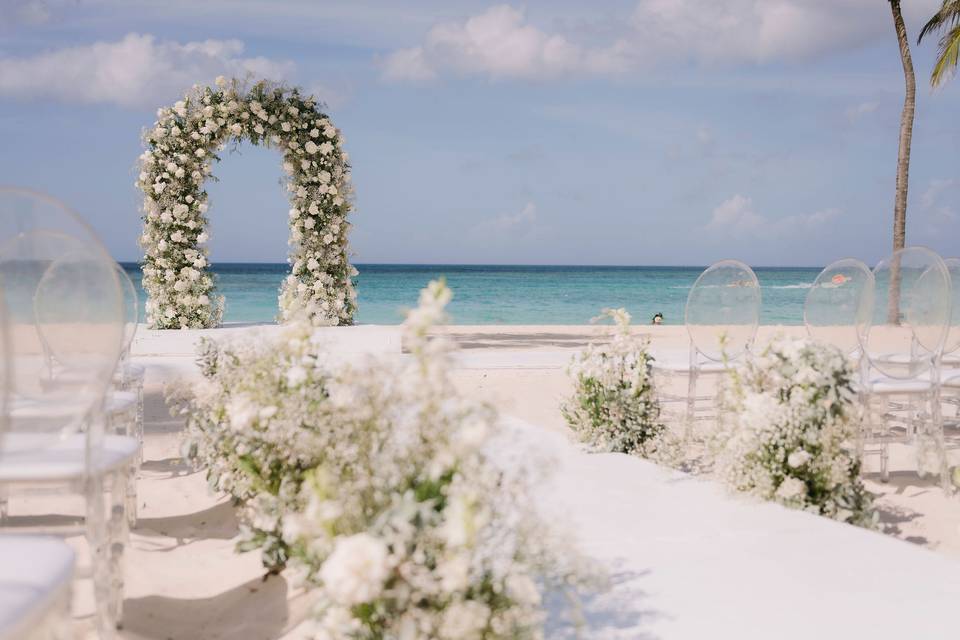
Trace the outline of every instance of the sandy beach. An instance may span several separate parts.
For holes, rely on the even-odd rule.
[[[164,401],[163,386],[175,379],[188,379],[199,375],[193,362],[193,343],[200,335],[225,336],[250,331],[275,331],[276,326],[227,328],[207,331],[159,332],[140,329],[132,355],[148,366],[145,390],[145,460],[139,478],[139,521],[133,530],[127,557],[124,627],[121,637],[132,639],[243,638],[292,638],[310,609],[310,596],[297,588],[289,575],[265,577],[257,553],[237,554],[233,548],[239,528],[230,502],[208,491],[203,471],[191,470],[180,457],[180,422],[170,416]],[[609,328],[594,326],[452,326],[441,331],[460,345],[455,381],[467,395],[493,403],[502,413],[568,436],[559,407],[571,388],[564,367],[572,355],[592,339],[603,339]],[[882,528],[885,534],[960,560],[960,502],[943,495],[932,478],[920,478],[912,471],[913,455],[907,447],[893,447],[890,483],[879,483],[875,459],[868,462],[868,489],[878,494]],[[332,350],[347,358],[362,357],[364,353],[400,352],[398,327],[358,327],[344,330],[329,329]],[[22,524],[30,524],[30,513],[61,513],[65,523],[80,510],[39,494],[14,500],[10,514]],[[635,330],[650,335],[654,350],[683,349],[687,340],[683,326],[639,327]],[[75,612],[90,633],[91,593],[82,581],[75,597]],[[759,336],[760,343],[777,334],[802,335],[802,327],[762,327]],[[79,533],[70,538],[84,566],[86,551]]]

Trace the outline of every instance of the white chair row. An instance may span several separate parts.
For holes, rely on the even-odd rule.
[[[0,425],[0,515],[3,534],[16,529],[9,500],[24,491],[51,487],[57,494],[83,496],[86,537],[90,550],[97,634],[101,638],[113,637],[122,617],[124,557],[130,523],[136,518],[135,476],[139,465],[142,434],[142,398],[136,378],[118,364],[129,351],[136,325],[137,295],[88,225],[57,201],[26,191],[7,189],[0,191],[0,321],[5,404]],[[24,615],[33,619],[44,611],[54,617],[66,615],[60,599],[47,592],[69,593],[69,581],[73,573],[73,554],[45,551],[50,558],[69,558],[48,571],[31,550],[62,543],[48,539],[29,540],[0,537],[0,559],[21,545],[28,568],[24,577],[51,586],[35,591],[35,601],[10,611],[8,620],[0,621],[0,629],[15,629]],[[70,630],[64,620],[50,626]],[[60,588],[66,578],[67,592]]]
[[[863,454],[879,454],[883,480],[888,476],[889,445],[894,442],[912,443],[918,447],[917,471],[931,470],[939,474],[945,489],[950,483],[944,436],[943,406],[953,409],[954,419],[960,418],[960,258],[942,259],[934,251],[921,247],[908,247],[881,261],[872,271],[858,259],[842,259],[824,268],[810,288],[804,304],[804,324],[811,339],[835,345],[860,365],[860,387],[867,418],[859,446]],[[759,322],[761,299],[759,280],[747,264],[727,259],[706,269],[691,288],[684,313],[690,348],[685,355],[656,353],[654,372],[668,378],[660,383],[662,402],[684,402],[683,420],[685,434],[691,435],[696,421],[718,417],[717,394],[698,391],[698,380],[709,374],[719,387],[730,367],[752,348]],[[671,375],[687,375],[686,395],[665,391]]]

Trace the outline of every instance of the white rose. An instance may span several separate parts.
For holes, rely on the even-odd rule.
[[[328,245],[332,243],[334,239],[333,235],[329,233],[327,233],[323,238],[323,242]]]
[[[304,226],[306,229],[310,229],[314,228],[316,223],[314,219],[312,218],[307,218],[304,222]]]
[[[776,490],[775,495],[785,501],[791,501],[803,498],[806,494],[806,486],[804,482],[796,478],[787,477]]]
[[[241,135],[242,131],[242,127],[239,123],[235,123],[229,126],[230,131],[233,135],[237,136]]]
[[[315,138],[319,136],[321,131],[317,130],[319,129],[313,128],[309,133],[310,136]]]
[[[488,624],[490,615],[490,609],[479,601],[465,601],[452,603],[443,613],[443,618],[439,632],[441,637],[445,640],[460,640],[479,637],[479,635]]]
[[[312,271],[314,271],[318,269],[320,265],[318,261],[312,257],[307,261],[307,268]]]
[[[198,244],[202,244],[206,243],[209,237],[206,231],[202,232],[198,235],[197,240]]]
[[[333,145],[329,142],[324,142],[319,146],[319,150],[321,154],[326,155],[330,154],[333,149]]]
[[[290,368],[287,373],[286,378],[288,386],[295,388],[303,384],[307,378],[307,371],[302,367],[297,365]]]
[[[319,574],[326,592],[333,601],[344,606],[352,606],[371,601],[378,597],[383,589],[383,585],[390,572],[388,552],[386,545],[380,540],[366,533],[362,533],[337,540],[333,551],[321,567]]]
[[[331,175],[328,171],[324,170],[317,175],[320,181],[325,184],[330,183]]]
[[[806,464],[812,457],[810,453],[803,449],[799,449],[794,451],[788,456],[787,463],[790,468],[798,468]]]
[[[288,132],[291,130],[291,126],[289,122],[285,121],[281,123],[281,128],[284,132]]]
[[[315,154],[318,150],[318,146],[311,140],[304,145],[304,148],[308,154]]]

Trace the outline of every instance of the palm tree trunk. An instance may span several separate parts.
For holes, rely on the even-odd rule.
[[[916,92],[915,75],[906,30],[901,11],[900,0],[889,0],[900,50],[905,82],[905,99],[901,117],[895,195],[893,245],[894,252],[905,247],[905,231],[910,153],[916,101]],[[890,294],[888,300],[888,323],[899,323],[901,276],[899,260],[894,260],[891,270]]]

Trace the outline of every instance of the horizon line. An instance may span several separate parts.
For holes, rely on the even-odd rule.
[[[409,267],[571,267],[594,268],[652,268],[675,269],[697,268],[704,269],[712,264],[599,264],[573,263],[568,264],[556,263],[491,263],[469,262],[458,263],[436,262],[351,262],[355,266],[386,266]],[[214,268],[218,265],[288,265],[285,261],[274,262],[262,261],[212,261],[207,265]],[[754,269],[823,269],[822,265],[747,265]],[[118,264],[140,266],[140,261],[118,260]]]

